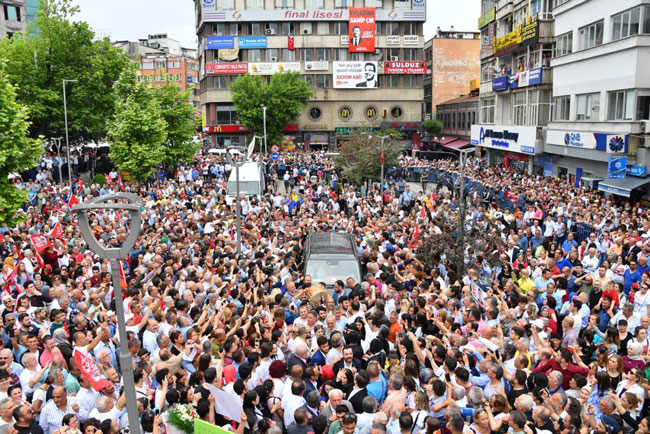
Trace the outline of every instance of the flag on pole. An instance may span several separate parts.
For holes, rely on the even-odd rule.
[[[60,222],[57,222],[50,232],[49,235],[50,238],[56,238],[60,239],[63,238],[63,232],[62,227]]]
[[[385,160],[384,149],[382,149],[381,156],[381,164],[383,165],[385,164]]]
[[[4,237],[0,231],[0,243],[5,241]]]
[[[51,244],[48,238],[41,234],[35,234],[30,237],[35,249],[37,253],[41,253],[51,245]]]
[[[517,197],[508,191],[504,189],[504,193],[507,198],[512,201],[515,201]]]
[[[84,184],[83,185],[83,181],[80,177],[79,179],[79,184],[77,190],[77,195],[81,195],[83,190]]]
[[[127,283],[123,268],[120,260],[119,264],[120,282],[122,290],[126,290],[128,286]]]
[[[93,358],[76,349],[74,351],[74,359],[81,373],[95,390],[99,392],[106,387],[112,385],[112,384],[99,369]]]
[[[70,198],[67,205],[68,205],[69,208],[71,208],[75,205],[80,203],[79,202],[77,198],[73,193],[70,197]]]
[[[106,180],[109,185],[113,185],[113,179],[107,174],[105,174],[105,176]]]

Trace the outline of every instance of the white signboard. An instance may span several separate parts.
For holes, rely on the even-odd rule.
[[[489,125],[473,125],[471,129],[471,143],[478,146],[526,154],[536,154],[536,149],[535,145],[536,139],[536,127],[507,126]]]
[[[340,45],[344,46],[348,46],[349,44],[349,35],[341,35],[340,38]]]
[[[305,61],[304,64],[305,71],[327,71],[329,68],[329,62],[327,61]]]
[[[377,88],[378,83],[378,67],[377,62],[367,61],[349,61],[345,62],[333,62],[333,74],[334,88],[348,88],[352,89],[357,88],[361,89],[366,88]]]
[[[419,36],[417,35],[404,35],[403,37],[404,45],[418,45],[419,43]]]
[[[547,130],[547,143],[552,145],[576,147],[587,149],[595,149],[597,145],[596,135],[592,132],[573,131],[553,130]]]
[[[400,45],[400,35],[386,35],[387,45]]]
[[[217,10],[216,5],[217,0],[202,0],[203,13],[202,16],[204,22],[258,22],[281,21],[308,21],[312,22],[333,21],[349,21],[349,13],[348,9],[286,9],[264,10]],[[408,8],[394,10],[386,9],[376,9],[376,21],[392,21],[396,22],[405,21],[425,21],[426,16],[425,8],[419,8],[419,10],[411,10],[409,1]]]
[[[289,63],[286,62],[282,63],[248,63],[248,73],[252,75],[269,75],[280,72],[300,72],[300,62],[291,62]]]

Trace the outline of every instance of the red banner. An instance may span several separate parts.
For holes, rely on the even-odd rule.
[[[49,234],[50,238],[57,238],[61,239],[63,237],[63,233],[62,226],[60,222],[57,222],[50,232]]]
[[[406,62],[395,61],[391,62],[384,62],[384,74],[409,74],[418,75],[427,73],[427,62]]]
[[[104,174],[106,181],[108,184],[109,185],[113,185],[113,181],[111,177],[107,174]]]
[[[68,205],[69,208],[71,208],[75,205],[80,203],[79,202],[77,198],[74,194],[72,194],[69,200]]]
[[[289,35],[288,38],[288,49],[291,51],[295,50],[295,44],[294,37],[293,35]]]
[[[348,9],[349,13],[349,52],[375,52],[375,8],[356,8],[352,7]]]
[[[102,374],[93,358],[92,358],[76,349],[74,351],[74,359],[83,376],[87,379],[91,386],[98,392],[104,388],[113,384]],[[102,329],[98,332],[102,333]]]
[[[45,250],[50,246],[50,242],[48,238],[41,234],[36,234],[31,236],[31,239],[35,249],[37,253],[41,253]]]
[[[206,64],[206,74],[244,74],[248,73],[248,63],[243,63],[222,62],[218,63],[212,63]]]

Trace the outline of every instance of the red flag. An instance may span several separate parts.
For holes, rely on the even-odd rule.
[[[119,265],[120,267],[119,271],[120,275],[120,281],[122,290],[126,290],[128,286],[127,283],[123,268],[120,261]]]
[[[75,205],[78,204],[79,204],[79,202],[77,198],[73,193],[70,197],[68,204],[68,207],[71,208]]]
[[[426,218],[426,210],[424,206],[420,207],[420,212],[418,218],[422,219]]]
[[[507,198],[512,201],[516,200],[516,196],[504,189],[504,193]]]
[[[51,245],[50,241],[44,235],[40,234],[35,234],[30,237],[35,249],[37,253],[41,253]]]
[[[109,185],[113,185],[113,181],[111,177],[109,175],[105,174],[105,176],[106,180]]]
[[[381,159],[381,163],[382,165],[385,164],[384,150],[382,148]]]
[[[0,242],[4,242],[5,241],[3,236],[1,232],[0,234]]]
[[[63,238],[63,234],[62,227],[60,222],[57,222],[56,224],[50,232],[49,235],[52,238],[56,238],[60,239]]]
[[[121,173],[119,173],[118,176],[118,184],[120,185],[122,184],[122,180]]]
[[[84,185],[82,180],[80,177],[79,182],[79,183],[77,191],[77,195],[81,195]]]
[[[15,266],[13,270],[5,277],[3,279],[3,284],[9,286],[14,285],[16,281],[18,266]]]
[[[78,350],[74,349],[74,359],[81,373],[95,390],[99,392],[106,387],[111,386],[112,384],[99,369],[94,359]]]
[[[289,35],[288,38],[288,50],[293,51],[295,48],[295,44],[294,37],[293,35]]]

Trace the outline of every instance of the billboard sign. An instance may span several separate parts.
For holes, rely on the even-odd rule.
[[[337,21],[348,21],[350,16],[349,9],[278,9],[270,10],[266,9],[254,10],[214,10],[208,12],[204,7],[203,22],[261,22],[284,21],[310,21],[314,22]],[[425,21],[426,17],[426,13],[425,8],[414,9],[406,8],[403,9],[398,8],[394,9],[381,9],[377,10],[375,16],[378,21]]]
[[[384,62],[384,74],[396,74],[415,75],[426,74],[427,70],[427,62],[397,62]]]
[[[401,41],[400,43],[401,38],[400,35],[387,35],[386,37],[387,45],[400,45]]]
[[[378,88],[378,66],[377,62],[369,61],[345,61],[341,62],[333,62],[333,88]]]
[[[418,45],[419,43],[419,36],[417,35],[404,35],[403,37],[403,41],[404,45]]]
[[[261,36],[243,37],[239,36],[238,39],[238,47],[248,49],[259,49],[267,47],[267,40],[266,36]]]
[[[275,73],[284,72],[300,72],[300,62],[283,62],[279,63],[248,63],[248,73],[252,75],[271,75]]]
[[[308,61],[304,62],[304,67],[305,71],[327,71],[329,68],[329,62],[327,61]]]
[[[235,48],[234,41],[234,36],[208,36],[207,39],[207,48],[212,50],[221,49],[231,49]]]
[[[492,22],[495,21],[496,13],[496,8],[492,7],[494,8],[491,9],[479,18],[478,24],[478,28],[481,29]]]
[[[375,8],[360,8],[352,7],[347,9],[349,10],[349,41],[348,50],[351,52],[375,52]]]
[[[535,20],[523,26],[521,30],[521,38],[523,46],[533,45],[537,44],[539,39],[538,36],[539,21]]]
[[[471,143],[478,146],[526,154],[535,154],[536,150],[535,146],[537,129],[534,127],[510,126],[473,125],[471,129]]]
[[[210,63],[206,64],[206,74],[246,74],[248,71],[248,64],[246,63],[218,62],[220,63]]]

